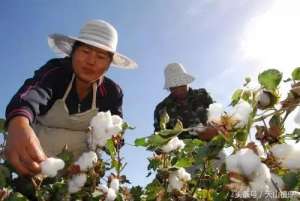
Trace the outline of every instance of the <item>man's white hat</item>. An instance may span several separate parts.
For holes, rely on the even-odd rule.
[[[48,36],[48,43],[51,48],[59,55],[64,56],[70,55],[74,42],[77,41],[99,48],[109,52],[113,53],[113,57],[112,64],[117,67],[129,69],[137,67],[137,65],[134,61],[127,57],[117,52],[118,34],[116,30],[112,25],[105,21],[101,20],[91,20],[86,23],[81,29],[78,37],[68,36],[60,34],[55,33]]]
[[[172,63],[167,65],[164,72],[165,76],[165,83],[164,88],[167,89],[174,87],[180,86],[187,85],[194,81],[195,78],[187,73],[183,65],[179,63]]]

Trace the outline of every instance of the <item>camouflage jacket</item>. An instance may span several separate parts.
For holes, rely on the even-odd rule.
[[[167,128],[174,128],[178,118],[183,124],[184,128],[192,127],[197,125],[201,123],[205,125],[207,120],[207,108],[213,101],[212,99],[205,89],[201,88],[202,89],[193,89],[189,88],[188,95],[185,103],[181,104],[177,103],[174,98],[170,95],[157,105],[154,114],[154,123],[155,131],[161,130],[159,123],[159,119],[161,114],[166,110],[170,118]],[[179,138],[194,138],[194,136],[189,133],[185,132],[181,134],[180,133]]]

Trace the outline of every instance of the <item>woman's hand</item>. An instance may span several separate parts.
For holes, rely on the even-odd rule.
[[[29,121],[26,117],[21,116],[17,116],[9,121],[8,130],[8,137],[5,150],[5,154],[6,158],[16,170],[19,173],[25,176],[31,176],[41,172],[40,162],[47,158],[42,149],[39,141],[34,131],[31,127]]]

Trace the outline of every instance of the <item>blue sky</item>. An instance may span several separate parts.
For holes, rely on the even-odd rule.
[[[10,99],[26,78],[31,77],[34,71],[50,59],[57,56],[47,47],[47,35],[56,32],[76,36],[81,26],[89,19],[103,19],[113,24],[119,32],[119,40],[118,51],[134,59],[139,64],[139,68],[135,70],[123,70],[111,68],[107,75],[122,86],[124,93],[124,119],[137,128],[127,133],[126,140],[129,144],[133,144],[135,138],[146,136],[151,134],[153,130],[153,112],[156,104],[169,94],[163,88],[164,79],[163,74],[164,67],[170,62],[181,62],[191,74],[197,78],[191,87],[198,88],[203,87],[207,88],[215,100],[224,104],[228,104],[230,95],[234,89],[240,87],[245,76],[254,76],[262,69],[266,67],[277,67],[286,72],[293,67],[299,66],[299,59],[295,53],[300,44],[297,35],[300,31],[295,25],[300,19],[298,12],[294,8],[299,8],[298,2],[293,0],[285,1],[265,0],[238,0],[234,1],[224,0],[154,0],[150,1],[132,0],[123,1],[79,0],[2,0],[0,5],[1,43],[0,53],[2,59],[0,71],[0,87],[1,91],[0,108],[0,116],[4,116],[5,108]],[[152,154],[142,149],[126,145],[123,150],[123,154],[128,165],[124,172],[134,185],[144,185],[151,180],[145,177],[147,173],[147,157]]]

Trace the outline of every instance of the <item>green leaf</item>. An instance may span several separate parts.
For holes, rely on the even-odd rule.
[[[106,148],[107,148],[111,157],[114,158],[116,155],[116,148],[115,147],[112,139],[109,139],[106,144]]]
[[[288,172],[290,173],[285,174],[282,178],[287,188],[287,190],[293,190],[297,185],[299,179],[299,175],[298,177],[297,173],[293,172]]]
[[[292,79],[295,80],[300,80],[300,67],[298,67],[294,69],[292,73]]]
[[[178,118],[175,126],[173,129],[178,131],[182,131],[183,129],[183,124],[182,123]]]
[[[0,188],[2,188],[6,186],[9,181],[8,181],[10,177],[10,172],[8,168],[2,165],[0,165]]]
[[[157,133],[157,134],[164,138],[171,138],[176,136],[180,134],[183,130],[181,129],[182,130],[168,129],[164,129],[166,130],[162,130],[158,132]]]
[[[135,129],[135,127],[131,126],[126,122],[125,121],[122,125],[122,130],[125,131],[126,129],[130,129],[131,130]]]
[[[68,150],[67,146],[65,146],[62,151],[62,152],[57,155],[58,158],[62,159],[65,163],[66,164],[65,167],[67,167],[73,163],[74,161],[74,156],[72,152]]]
[[[300,140],[300,129],[299,128],[295,128],[297,129],[294,129],[293,133],[285,135],[288,137],[294,140],[296,140],[296,142],[297,144]]]
[[[139,138],[135,139],[135,143],[134,141],[135,146],[139,146],[146,147],[148,145],[147,141],[147,137],[142,137],[144,138]]]
[[[192,152],[197,147],[203,146],[204,142],[198,139],[185,139],[184,142],[185,144],[184,151],[188,153]]]
[[[231,98],[231,105],[234,105],[238,103],[241,97],[241,95],[243,91],[242,89],[237,89],[233,94]]]
[[[193,158],[183,158],[179,159],[176,163],[175,166],[180,168],[181,167],[185,168],[190,167],[192,166],[194,161]]]
[[[169,121],[170,119],[168,114],[166,110],[164,110],[160,116],[160,126],[161,130],[162,130],[166,129],[166,125]]]
[[[160,182],[156,179],[154,181],[146,186],[146,190],[147,200],[156,200],[157,196],[160,191],[164,189]]]
[[[4,127],[5,119],[0,118],[0,133],[3,133],[4,131]]]
[[[165,138],[159,135],[159,134],[155,134],[151,136],[148,139],[148,144],[151,146],[158,147],[167,143],[171,138]]]
[[[156,171],[159,166],[162,162],[161,160],[155,159],[147,159],[149,160],[149,164],[147,168],[149,170],[153,169],[151,170]]]
[[[270,69],[265,71],[260,74],[259,73],[258,79],[259,83],[265,88],[269,90],[270,90],[274,91],[280,83],[282,78],[282,73],[279,71],[275,69]]]
[[[281,123],[282,119],[280,115],[278,114],[274,114],[276,115],[273,115],[269,122],[270,127],[272,127],[277,126],[275,127],[281,126]]]
[[[241,97],[243,100],[248,101],[249,101],[250,98],[252,94],[253,93],[249,90],[243,90]]]
[[[246,142],[248,135],[248,134],[247,130],[243,129],[245,130],[238,130],[235,136],[236,139],[241,142]]]
[[[122,167],[122,165],[118,160],[112,159],[112,167],[116,169],[118,173],[121,169]]]
[[[29,201],[27,198],[20,193],[16,192],[16,193],[9,194],[11,195],[5,200],[8,201]]]

